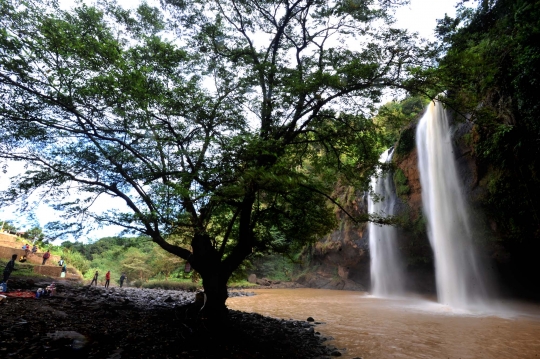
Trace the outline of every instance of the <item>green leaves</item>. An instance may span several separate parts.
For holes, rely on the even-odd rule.
[[[485,168],[485,173],[480,174],[479,182],[486,184],[489,192],[484,199],[484,206],[497,223],[499,233],[513,241],[538,240],[540,219],[536,202],[540,195],[540,184],[537,174],[540,167],[538,141],[540,134],[538,118],[540,111],[536,95],[540,78],[540,47],[537,40],[540,30],[538,23],[540,8],[539,2],[498,0],[480,3],[477,9],[461,8],[456,19],[446,18],[439,23],[439,38],[445,41],[438,68],[430,71],[426,77],[437,84],[432,87],[433,92],[443,89],[448,91],[449,106],[457,111],[459,119],[467,117],[474,125],[471,136],[471,144],[480,164],[478,168]]]

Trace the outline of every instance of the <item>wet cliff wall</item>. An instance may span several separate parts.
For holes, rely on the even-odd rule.
[[[391,171],[399,199],[396,204],[395,212],[399,218],[398,234],[399,249],[405,260],[407,271],[407,289],[420,292],[433,292],[435,288],[432,253],[425,227],[425,222],[422,212],[422,203],[420,181],[417,166],[417,155],[415,147],[415,125],[413,124],[403,130],[397,143]],[[340,227],[305,251],[304,260],[310,270],[298,279],[301,284],[312,287],[323,288],[369,290],[371,285],[370,280],[370,264],[368,223],[354,224],[342,212],[337,212]],[[354,215],[360,216],[367,214],[367,193],[346,187],[337,187],[336,196],[346,205],[346,209]]]
[[[531,262],[526,250],[530,245],[522,245],[505,239],[493,211],[490,194],[491,179],[497,171],[495,165],[487,165],[478,159],[474,150],[476,130],[472,123],[465,121],[452,121],[453,143],[458,170],[469,205],[473,223],[473,237],[480,256],[495,278],[500,287],[501,292],[524,297],[534,297],[538,288],[537,281],[530,272],[530,265],[524,265],[523,261]],[[423,293],[434,293],[435,287],[433,255],[426,229],[426,220],[422,212],[422,200],[415,138],[416,124],[413,123],[402,131],[396,146],[392,174],[399,199],[396,210],[400,220],[399,231],[399,246],[407,267],[407,289]],[[311,287],[326,288],[370,290],[369,235],[366,224],[352,225],[343,214],[338,214],[340,221],[340,227],[305,251],[304,259],[310,270],[298,279],[303,284]],[[367,209],[366,193],[339,186],[335,191],[353,213],[358,214],[366,213]]]
[[[354,224],[341,212],[336,212],[339,222],[339,228],[323,238],[312,246],[306,249],[303,255],[304,273],[296,280],[301,284],[309,287],[331,289],[358,290],[368,290],[370,283],[370,271],[367,223]],[[350,187],[338,186],[334,195],[339,198],[342,203],[346,203],[346,209],[352,216],[367,214],[367,195]]]

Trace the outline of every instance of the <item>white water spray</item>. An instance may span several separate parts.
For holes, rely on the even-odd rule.
[[[397,231],[395,227],[387,225],[382,226],[369,222],[369,239],[371,262],[371,272],[372,294],[376,296],[387,297],[403,295],[404,291],[404,284],[403,265],[398,250],[397,235]],[[378,201],[376,201],[369,195],[368,202],[368,212],[383,215],[395,215],[394,209],[396,202],[396,194],[391,174],[387,174],[381,175],[380,169],[377,174],[371,178],[371,182],[372,190],[379,196]],[[390,162],[392,157],[393,152],[391,148],[382,154],[379,161],[383,163]]]
[[[485,308],[485,302],[487,298],[487,285],[485,277],[481,270],[475,253],[471,231],[470,217],[457,173],[447,116],[442,104],[436,101],[431,103],[418,125],[416,135],[424,211],[428,221],[428,234],[434,252],[438,298],[441,303],[460,309]]]

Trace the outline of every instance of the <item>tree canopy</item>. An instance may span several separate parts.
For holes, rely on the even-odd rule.
[[[364,184],[383,146],[370,116],[385,87],[402,87],[409,67],[423,65],[415,39],[405,31],[393,28],[389,10],[403,1],[381,0],[347,0],[331,2],[318,0],[278,1],[244,0],[206,1],[166,1],[162,9],[143,4],[132,12],[113,4],[81,5],[71,10],[62,10],[56,2],[0,0],[0,158],[28,163],[28,171],[12,179],[12,186],[2,194],[1,201],[25,204],[35,196],[45,198],[64,214],[63,220],[49,225],[48,230],[76,231],[89,222],[120,225],[129,232],[147,235],[164,249],[188,260],[201,275],[208,296],[222,305],[226,299],[225,281],[252,251],[282,252],[316,239],[336,226],[332,205],[341,206],[331,195],[335,184]],[[117,197],[126,203],[126,211],[92,212],[92,205],[99,196]]]

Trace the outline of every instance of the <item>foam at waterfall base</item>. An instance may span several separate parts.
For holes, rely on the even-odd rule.
[[[536,319],[540,319],[540,315],[530,313],[540,313],[540,305],[532,304],[526,304],[509,300],[495,300],[487,303],[483,301],[480,303],[470,303],[469,308],[457,308],[437,302],[435,299],[429,299],[419,296],[410,295],[406,296],[386,298],[368,294],[361,297],[368,299],[381,300],[385,302],[385,306],[393,308],[397,310],[404,310],[414,312],[428,313],[433,315],[454,316],[485,317],[495,317],[507,319],[516,319],[525,317]]]

